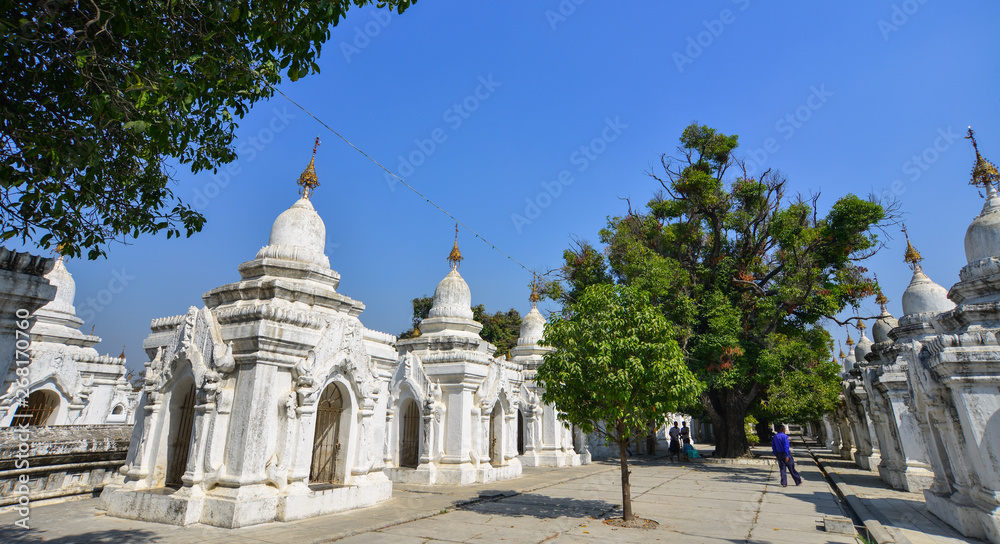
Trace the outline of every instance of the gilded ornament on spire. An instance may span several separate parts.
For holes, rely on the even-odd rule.
[[[922,256],[920,254],[912,245],[909,239],[907,230],[904,224],[902,230],[907,242],[907,248],[904,257],[904,261],[915,267],[920,265],[918,263],[923,260]]]
[[[859,320],[858,322],[857,329],[863,331],[866,329],[866,325],[863,321]]]
[[[455,239],[453,247],[447,259],[449,263],[453,269],[457,269],[463,259],[463,258],[458,245],[458,239],[459,227],[456,222],[455,231]]]
[[[538,278],[539,277],[535,276],[532,283],[532,289],[530,297],[529,295],[529,300],[532,304],[533,308],[536,308],[538,303],[540,299],[538,292]]]
[[[318,178],[315,171],[314,161],[317,148],[320,144],[320,139],[316,136],[312,157],[307,167],[299,177],[297,184],[301,186],[300,195],[303,198],[308,200],[314,188],[319,185]]]
[[[883,293],[876,274],[874,277],[875,281],[876,289],[876,301],[880,306],[884,307],[888,303],[888,299]]]
[[[846,356],[842,348],[840,349],[839,358],[841,359],[845,359],[846,357]]]
[[[846,342],[846,344],[849,346],[853,346],[855,343],[853,339],[851,337],[849,333]]]
[[[986,188],[1000,183],[1000,173],[995,165],[981,156],[972,128],[970,126],[966,138],[971,140],[976,156],[976,161],[972,173],[971,185]]]

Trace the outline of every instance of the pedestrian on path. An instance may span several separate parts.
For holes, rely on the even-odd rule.
[[[794,460],[790,451],[790,442],[788,436],[784,433],[786,429],[784,425],[776,424],[774,428],[777,433],[772,437],[772,450],[777,459],[780,471],[780,482],[783,488],[787,486],[787,477],[786,470],[791,474],[796,486],[801,485],[802,481],[801,477],[795,468]]]
[[[681,432],[678,426],[678,422],[674,420],[673,426],[668,433],[670,441],[669,442],[669,446],[670,458],[679,462],[680,460],[681,445],[679,440]]]

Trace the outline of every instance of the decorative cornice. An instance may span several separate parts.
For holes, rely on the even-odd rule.
[[[0,247],[0,269],[20,273],[37,276],[43,276],[52,270],[55,264],[56,259],[35,255],[25,252],[20,252],[12,251],[4,247]]]
[[[214,310],[215,317],[220,324],[226,324],[243,323],[261,320],[267,320],[295,326],[313,329],[319,329],[327,322],[323,319],[315,317],[305,312],[284,308],[279,308],[269,304],[256,303],[251,305]]]
[[[159,332],[175,328],[183,322],[187,314],[180,314],[180,315],[158,318],[156,318],[151,321],[150,328],[153,332]]]

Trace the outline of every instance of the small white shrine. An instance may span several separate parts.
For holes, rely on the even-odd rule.
[[[317,183],[313,161],[299,179],[303,196],[273,222],[269,241],[252,260],[239,265],[241,280],[203,294],[204,308],[191,308],[187,314],[154,320],[144,346],[149,356],[142,406],[121,480],[103,491],[100,504],[113,516],[182,525],[198,522],[223,527],[241,527],[278,520],[290,520],[371,505],[391,497],[392,484],[382,471],[389,378],[396,359],[393,336],[366,329],[358,319],[365,305],[336,291],[340,280],[324,253],[326,230],[308,197]]]
[[[523,472],[517,449],[518,393],[522,381],[520,366],[503,358],[493,358],[496,347],[479,337],[483,326],[473,319],[470,288],[458,271],[462,256],[458,246],[457,238],[448,259],[451,269],[435,289],[432,309],[420,325],[419,336],[398,341],[399,363],[391,383],[391,407],[388,413],[388,439],[386,451],[386,472],[393,481],[429,484],[458,484],[483,483],[517,477]]]
[[[538,367],[542,364],[545,353],[550,352],[553,348],[539,345],[544,333],[545,317],[537,310],[538,295],[534,290],[531,296],[532,308],[523,319],[517,345],[511,349],[511,360],[523,369],[523,382],[520,393],[521,407],[518,417],[519,426],[518,441],[521,463],[527,467],[550,466],[575,466],[591,462],[587,441],[580,432],[562,422],[555,405],[542,403],[544,388],[535,381]],[[574,444],[581,449],[578,453]]]
[[[52,267],[43,277],[54,290],[44,305],[30,313],[26,320],[31,326],[26,332],[30,335],[30,364],[23,365],[28,375],[16,375],[16,369],[22,365],[12,365],[6,369],[0,402],[0,427],[19,425],[37,425],[41,426],[133,423],[139,395],[128,381],[124,353],[119,357],[100,355],[94,346],[102,340],[98,336],[82,334],[83,320],[76,316],[74,304],[76,286],[72,276],[65,266],[63,256],[52,261]],[[22,290],[30,287],[26,280],[17,285],[5,286],[4,297],[24,298],[24,293],[10,293],[7,289]],[[17,396],[18,387],[14,380],[27,378],[29,394],[23,402]],[[16,331],[9,331],[9,338],[14,339],[18,336]]]

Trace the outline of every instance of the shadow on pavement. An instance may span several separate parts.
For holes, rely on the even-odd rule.
[[[7,544],[31,544],[43,542],[58,544],[79,544],[83,543],[112,544],[119,544],[124,543],[133,544],[154,543],[157,537],[155,533],[143,530],[110,530],[87,532],[74,535],[49,538],[45,537],[45,531],[31,529],[27,530],[18,528],[14,529],[7,527],[0,529],[0,542]]]
[[[601,500],[594,500],[554,497],[537,494],[525,494],[510,498],[476,503],[459,507],[459,511],[469,511],[486,514],[519,517],[533,517],[543,519],[551,519],[561,517],[579,517],[583,516],[598,517],[620,507],[616,504]]]

